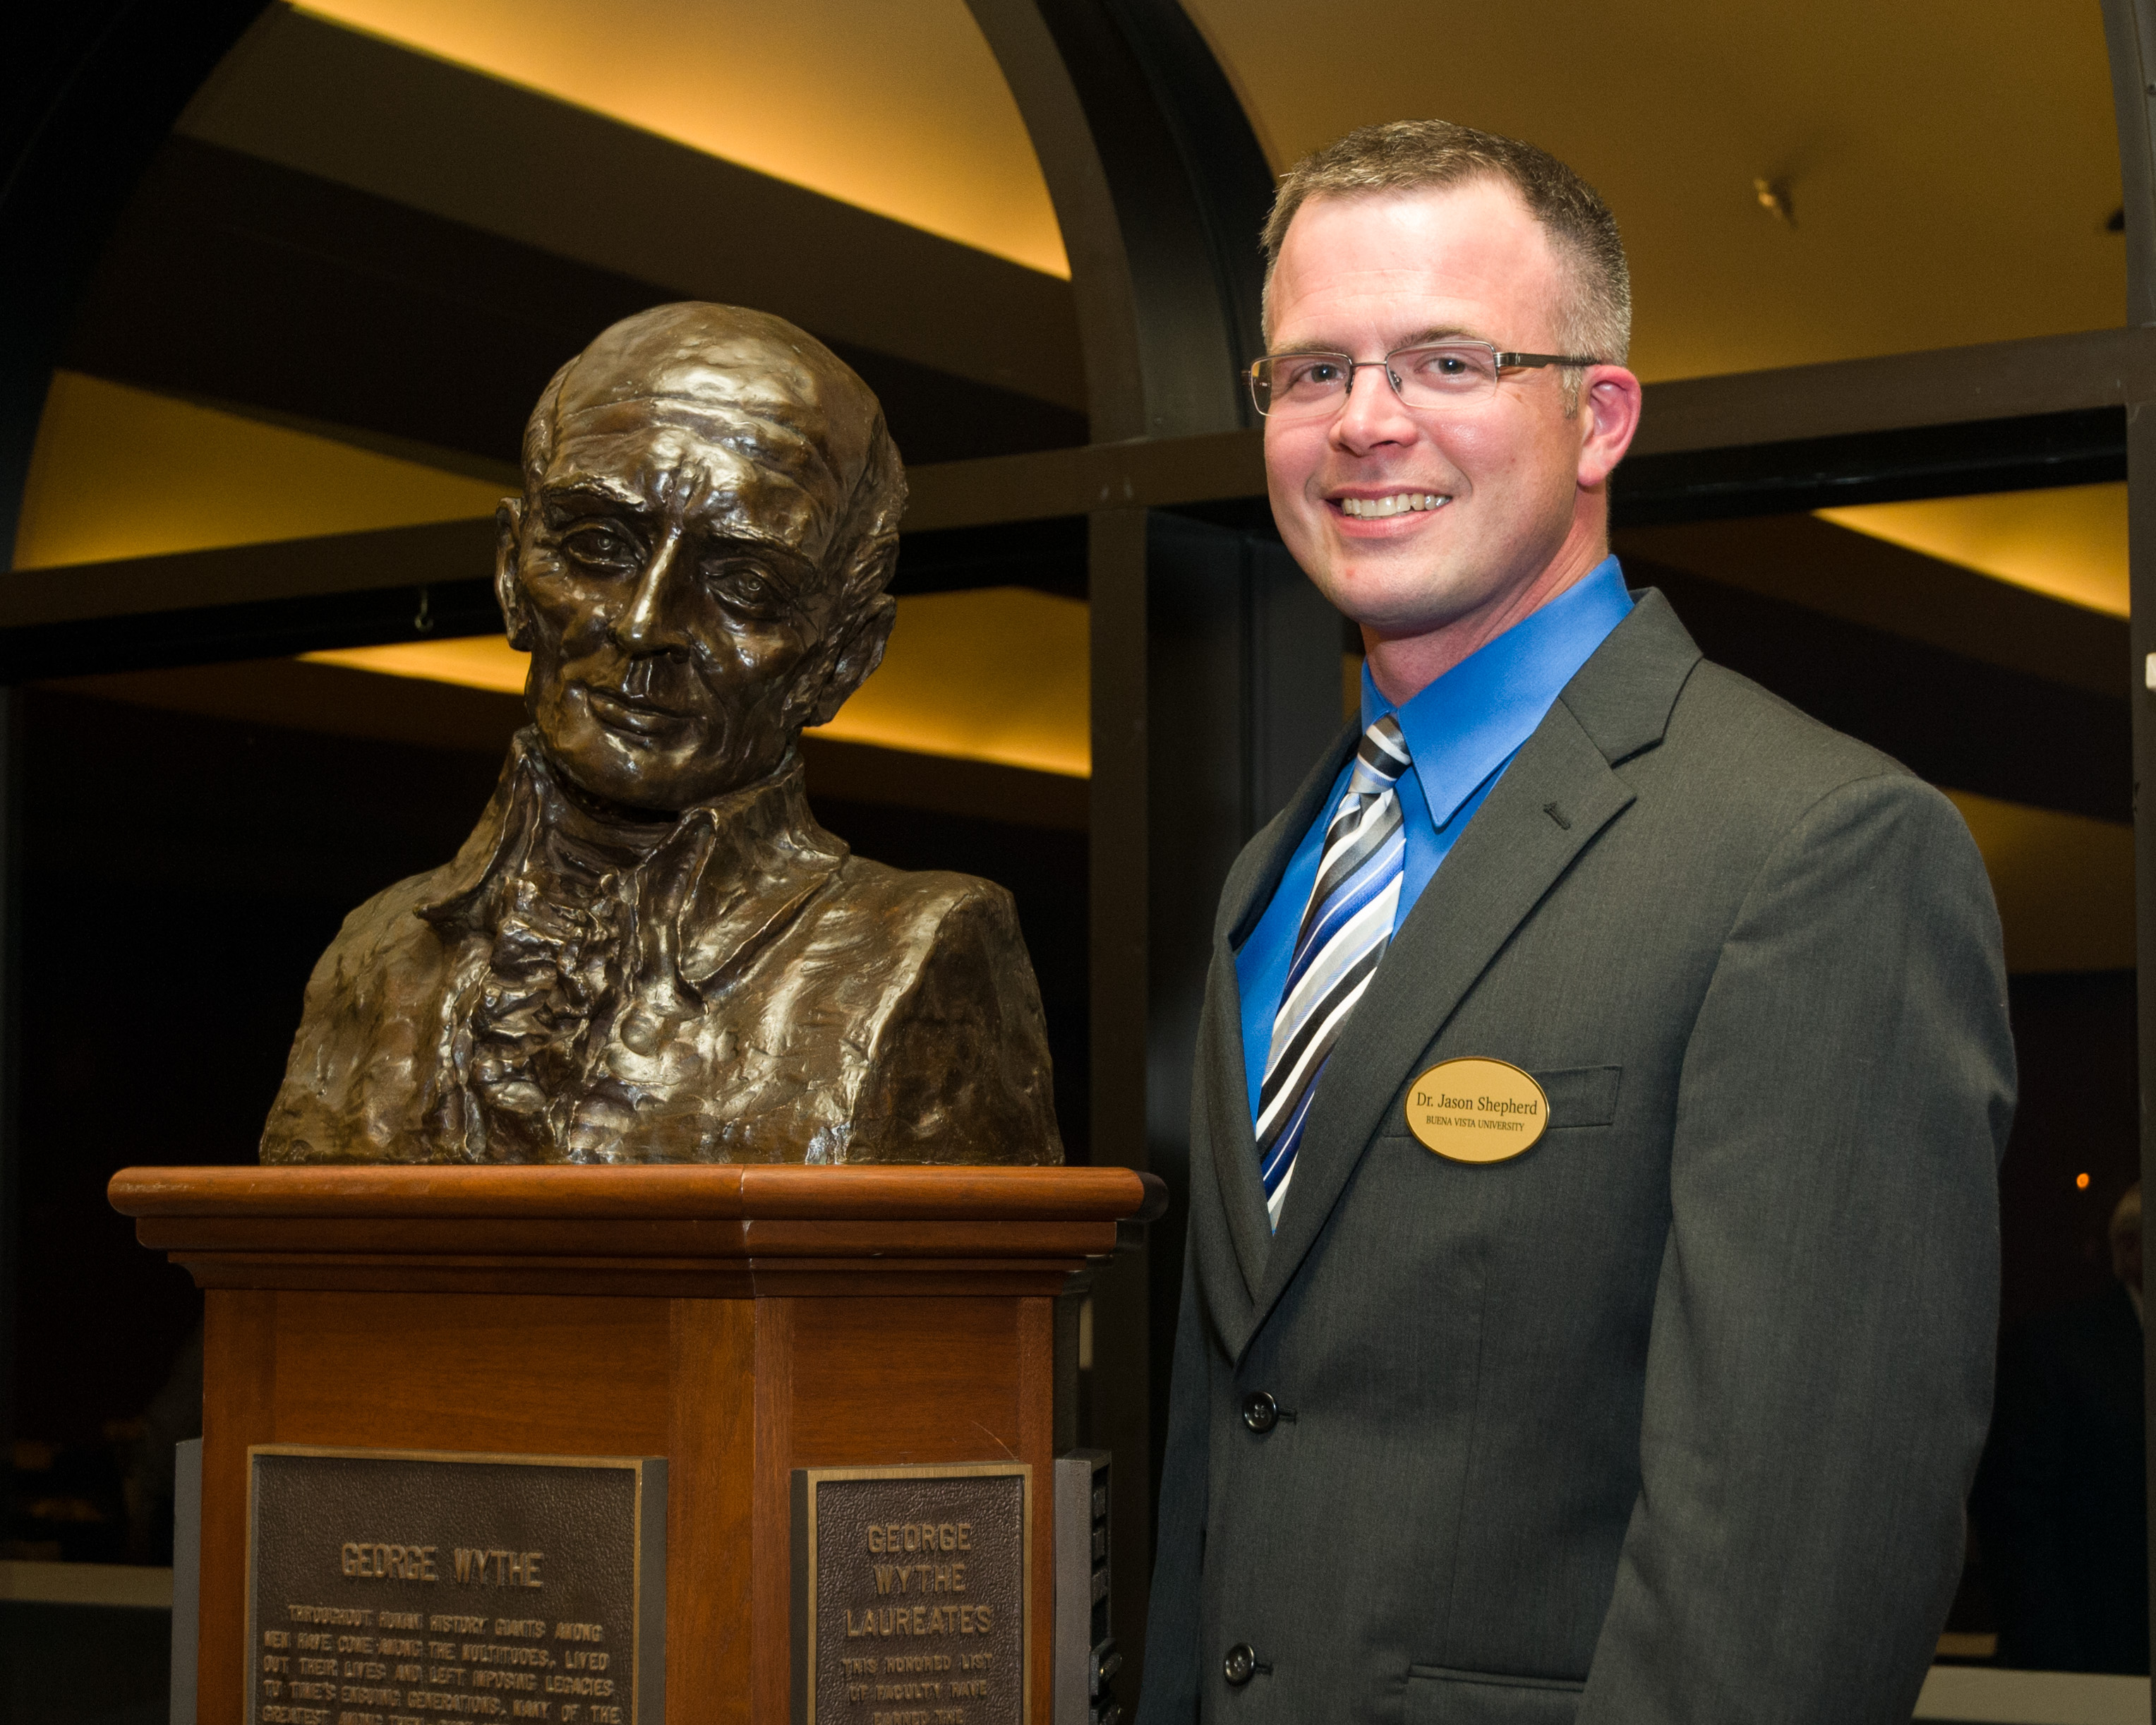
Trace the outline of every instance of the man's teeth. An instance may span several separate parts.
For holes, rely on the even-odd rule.
[[[1404,512],[1435,511],[1450,501],[1447,495],[1440,494],[1414,494],[1404,493],[1372,499],[1348,497],[1341,500],[1343,512],[1352,516],[1364,518],[1384,517]]]

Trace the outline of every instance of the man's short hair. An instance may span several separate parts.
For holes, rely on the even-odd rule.
[[[1562,352],[1622,364],[1629,354],[1631,305],[1629,268],[1614,218],[1598,193],[1567,165],[1532,144],[1438,120],[1396,121],[1365,126],[1304,157],[1282,176],[1262,237],[1266,258],[1265,326],[1270,338],[1270,282],[1290,223],[1308,200],[1440,189],[1486,177],[1509,183],[1546,234],[1569,279],[1560,311],[1558,338]]]
[[[899,533],[908,493],[902,462],[874,394],[851,368],[816,339],[771,315],[728,305],[684,302],[653,307],[612,325],[590,347],[651,335],[689,334],[715,326],[726,334],[757,336],[777,349],[788,350],[827,382],[837,378],[856,393],[870,422],[857,475],[853,475],[844,515],[821,562],[834,586],[835,600],[828,643],[834,642],[879,603],[895,572]],[[582,352],[557,369],[527,419],[520,453],[526,511],[536,510],[540,490],[553,456],[559,402],[566,383],[587,354]]]

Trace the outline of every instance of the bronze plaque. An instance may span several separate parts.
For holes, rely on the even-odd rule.
[[[249,1725],[432,1725],[432,1722],[531,1719],[569,1725],[662,1725],[665,1462],[650,1458],[528,1455],[260,1445],[250,1447],[248,1547]]]
[[[793,1715],[798,1725],[1024,1725],[1029,1717],[1026,1672],[1030,1642],[1028,1578],[1031,1568],[1031,1466],[1020,1462],[794,1470],[793,1476]]]

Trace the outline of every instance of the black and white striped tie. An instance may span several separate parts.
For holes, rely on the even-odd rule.
[[[1411,758],[1397,719],[1389,713],[1368,726],[1360,742],[1349,783],[1327,830],[1316,880],[1301,925],[1261,1081],[1256,1137],[1270,1218],[1276,1231],[1312,1095],[1327,1059],[1386,950],[1397,911],[1404,860],[1404,828],[1395,786]]]

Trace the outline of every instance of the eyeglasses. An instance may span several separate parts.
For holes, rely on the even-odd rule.
[[[1268,355],[1252,362],[1246,376],[1254,403],[1260,414],[1281,418],[1313,417],[1337,413],[1352,391],[1355,372],[1366,367],[1381,368],[1400,401],[1412,408],[1454,409],[1474,408],[1493,394],[1502,373],[1509,369],[1593,366],[1602,362],[1585,357],[1505,352],[1484,341],[1458,340],[1396,349],[1378,361],[1358,362],[1344,352],[1307,352]]]

